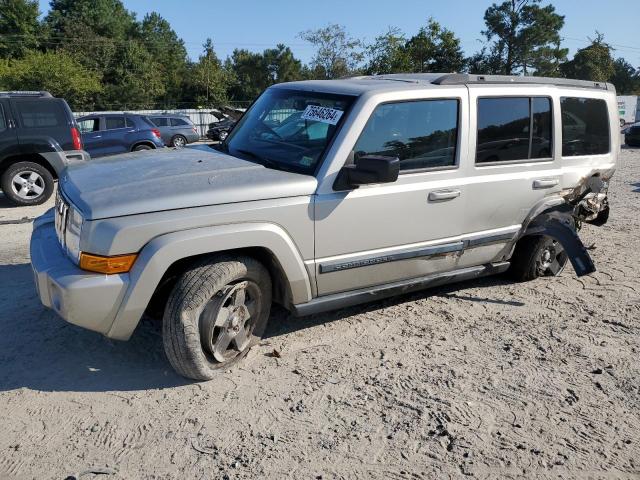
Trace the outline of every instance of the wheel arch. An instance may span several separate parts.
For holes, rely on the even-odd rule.
[[[47,169],[54,179],[54,180],[58,179],[58,174],[49,161],[41,155],[36,153],[30,153],[28,154],[18,154],[7,157],[0,162],[0,176],[12,165],[21,162],[32,162],[42,166]]]
[[[265,265],[272,278],[274,298],[286,307],[296,303],[303,303],[311,300],[312,294],[309,276],[299,251],[287,233],[278,225],[267,223],[249,223],[208,227],[166,234],[155,238],[142,249],[129,275],[130,283],[108,335],[112,338],[127,340],[132,334],[144,312],[150,307],[156,307],[166,298],[165,294],[180,273],[184,272],[190,265],[204,257],[224,254],[243,255],[251,256]]]
[[[131,146],[130,151],[132,152],[138,147],[143,145],[148,146],[152,149],[157,149],[156,145],[152,142],[147,140],[146,140],[136,142]]]

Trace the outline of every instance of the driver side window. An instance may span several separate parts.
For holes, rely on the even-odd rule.
[[[419,170],[423,169],[456,166],[456,156],[459,101],[454,99],[434,99],[436,100],[409,101],[381,104],[376,108],[355,145],[354,154],[355,159],[367,155],[387,156],[400,158],[400,171]]]

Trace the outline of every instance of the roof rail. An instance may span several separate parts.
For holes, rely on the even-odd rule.
[[[599,82],[561,78],[525,76],[495,75],[464,74],[446,74],[432,81],[433,84],[442,85],[483,84],[541,84],[571,87],[610,90],[613,86],[605,82]]]
[[[18,97],[22,96],[33,97],[45,97],[50,98],[53,96],[47,91],[0,91],[0,96],[11,97]]]

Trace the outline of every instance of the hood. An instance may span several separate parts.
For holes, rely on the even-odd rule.
[[[193,148],[156,150],[131,153],[69,166],[63,173],[60,180],[60,186],[65,195],[81,212],[85,219],[91,220],[159,211],[211,205],[307,195],[314,194],[317,184],[316,179],[312,176],[280,171],[214,151],[207,146],[206,150]]]

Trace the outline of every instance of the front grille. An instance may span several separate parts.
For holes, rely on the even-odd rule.
[[[65,238],[68,216],[69,209],[69,205],[58,190],[56,194],[55,205],[55,227],[56,235],[61,246],[64,250],[66,249]]]

